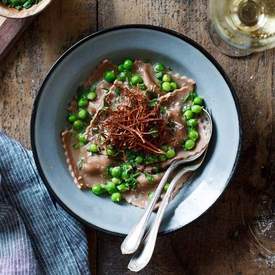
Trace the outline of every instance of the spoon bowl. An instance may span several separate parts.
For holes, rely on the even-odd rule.
[[[52,1],[53,0],[41,0],[39,3],[35,4],[29,8],[27,9],[18,10],[14,8],[9,7],[6,5],[2,3],[0,3],[0,16],[6,17],[7,18],[11,18],[20,19],[30,17],[35,15],[39,13],[45,9]]]

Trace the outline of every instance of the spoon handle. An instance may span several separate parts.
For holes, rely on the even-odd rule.
[[[152,256],[154,249],[159,229],[162,219],[170,199],[173,191],[176,185],[182,176],[188,172],[196,170],[201,164],[204,158],[204,155],[200,162],[188,167],[183,168],[174,178],[170,184],[168,189],[163,198],[159,207],[156,218],[149,231],[145,239],[144,244],[144,248],[140,253],[136,253],[131,260],[128,267],[131,271],[137,272],[143,269],[149,262]]]
[[[133,227],[127,236],[124,240],[121,245],[121,250],[122,254],[130,254],[135,252],[138,248],[144,235],[146,229],[148,224],[149,219],[160,196],[162,192],[162,190],[170,174],[177,166],[178,165],[172,163],[165,173],[157,188],[153,197],[149,203],[142,217],[138,223]]]

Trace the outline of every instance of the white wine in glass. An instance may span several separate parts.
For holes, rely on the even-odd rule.
[[[209,0],[209,24],[208,24],[210,36],[214,44],[224,53],[230,56],[243,56],[248,55],[254,52],[261,51],[274,47],[275,47],[275,0]]]

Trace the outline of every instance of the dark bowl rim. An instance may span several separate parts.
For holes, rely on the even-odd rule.
[[[83,219],[79,216],[67,206],[63,202],[53,190],[44,173],[40,164],[35,142],[35,121],[40,99],[45,85],[51,75],[60,62],[75,49],[87,41],[103,34],[118,30],[134,28],[152,30],[162,32],[178,38],[189,44],[201,52],[216,68],[222,76],[229,88],[233,98],[237,111],[239,127],[239,141],[238,148],[234,164],[231,171],[224,188],[220,194],[210,207],[209,207],[196,218],[188,224],[192,223],[209,210],[221,196],[235,174],[239,162],[242,145],[242,138],[243,134],[241,112],[239,101],[235,90],[229,78],[222,67],[211,54],[195,41],[188,37],[180,33],[173,30],[162,27],[144,24],[128,24],[126,25],[121,25],[108,28],[98,31],[87,36],[77,42],[64,52],[51,67],[48,72],[39,89],[34,102],[31,117],[31,125],[30,129],[31,145],[35,162],[39,173],[54,203],[56,202],[62,206],[65,210],[82,223],[99,231],[121,237],[127,236],[126,234],[110,231],[97,226]],[[165,235],[169,233],[173,233],[183,228],[185,226],[180,226],[173,229],[163,231],[158,235]]]

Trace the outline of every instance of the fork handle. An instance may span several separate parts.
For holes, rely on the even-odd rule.
[[[128,266],[128,268],[132,271],[137,272],[143,269],[149,262],[152,256],[154,249],[159,229],[162,219],[170,199],[173,191],[179,179],[185,174],[191,170],[189,167],[187,167],[182,169],[175,177],[172,181],[169,187],[162,200],[158,210],[156,218],[149,231],[145,239],[144,243],[144,247],[140,254],[135,254],[131,260]]]
[[[177,167],[177,163],[172,163],[165,173],[156,190],[154,195],[152,199],[149,203],[142,217],[138,223],[133,227],[124,240],[121,245],[121,250],[122,254],[130,254],[135,252],[138,248],[144,235],[150,217],[159,198],[162,192],[162,190],[171,172]]]

